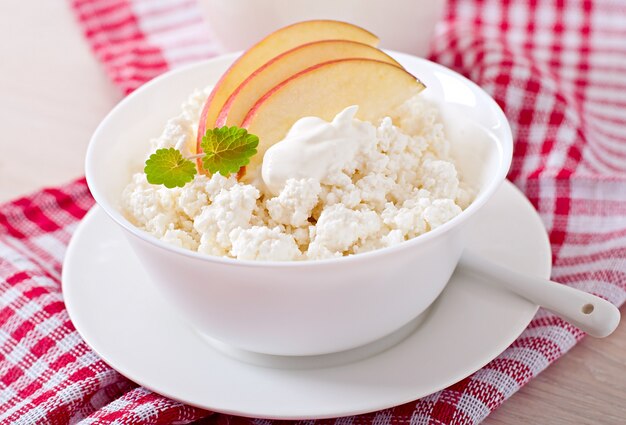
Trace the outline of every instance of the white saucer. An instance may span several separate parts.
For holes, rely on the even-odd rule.
[[[235,359],[209,343],[179,318],[152,286],[127,244],[121,229],[98,208],[94,208],[77,228],[66,255],[63,270],[63,291],[68,312],[76,328],[88,344],[111,366],[130,379],[158,393],[189,404],[214,411],[259,418],[302,419],[337,417],[374,411],[411,401],[439,390],[469,375],[493,359],[515,340],[534,316],[537,306],[477,278],[457,271],[420,326],[398,344],[372,357],[331,367],[294,368],[286,362],[284,369],[279,361],[271,367],[263,367]],[[512,184],[507,181],[471,225],[470,248],[513,269],[543,277],[550,275],[551,252],[544,228],[532,206]]]

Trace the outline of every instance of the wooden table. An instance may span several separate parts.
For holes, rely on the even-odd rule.
[[[121,97],[119,91],[109,82],[87,46],[64,0],[3,0],[0,4],[0,79],[0,128],[2,132],[0,163],[0,202],[35,190],[45,185],[57,185],[82,175],[84,154],[90,136],[99,121]],[[490,425],[501,424],[626,424],[626,319],[612,336],[603,340],[586,339],[506,402],[483,423]]]

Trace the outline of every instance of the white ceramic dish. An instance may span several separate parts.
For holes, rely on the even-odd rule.
[[[467,376],[497,356],[523,331],[537,310],[537,306],[496,285],[492,285],[470,274],[456,272],[418,330],[390,349],[367,359],[327,368],[315,367],[315,358],[311,358],[308,369],[294,369],[287,363],[283,369],[279,361],[273,368],[255,366],[230,358],[209,344],[181,319],[151,283],[129,247],[121,230],[97,207],[78,227],[68,249],[63,267],[63,293],[69,315],[81,336],[107,363],[132,380],[159,393],[186,403],[214,411],[261,418],[294,419],[326,418],[369,412],[414,400],[445,387]],[[513,270],[544,278],[550,275],[551,254],[548,240],[541,222],[531,205],[514,186],[507,182],[475,218],[468,234],[468,248]]]
[[[377,340],[407,324],[425,310],[440,294],[451,275],[466,244],[464,235],[471,217],[483,207],[505,178],[512,156],[512,137],[506,118],[496,103],[482,89],[463,77],[437,64],[408,55],[389,52],[409,71],[420,78],[428,86],[423,95],[439,105],[457,163],[466,180],[480,189],[473,203],[457,217],[428,233],[396,246],[353,256],[327,260],[299,262],[258,262],[206,256],[169,245],[136,228],[126,220],[117,208],[118,201],[132,171],[141,169],[150,138],[158,134],[168,117],[176,115],[180,103],[195,89],[215,82],[237,55],[224,56],[171,72],[147,84],[121,102],[103,121],[96,131],[89,145],[86,163],[86,175],[91,192],[102,209],[123,228],[130,244],[152,281],[181,314],[201,332],[234,347],[255,352],[278,355],[314,355],[349,350]]]

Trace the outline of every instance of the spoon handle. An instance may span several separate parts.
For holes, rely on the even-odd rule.
[[[467,271],[484,277],[496,284],[550,311],[594,337],[606,337],[614,331],[620,320],[620,311],[611,303],[601,298],[580,290],[560,284],[550,280],[532,276],[528,276],[506,268],[470,251],[466,250],[462,256],[459,264]]]

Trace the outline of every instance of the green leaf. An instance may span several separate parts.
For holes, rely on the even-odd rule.
[[[144,170],[147,177],[148,182],[152,184],[164,184],[167,188],[182,187],[193,179],[196,172],[196,166],[194,162],[183,157],[180,151],[174,148],[162,148],[153,153],[146,162]]]
[[[202,160],[203,168],[211,173],[218,172],[224,176],[238,172],[240,168],[248,164],[252,156],[257,153],[257,148],[259,140],[257,136],[248,133],[245,129],[234,126],[232,127],[224,127],[206,130],[206,133],[202,139],[201,146],[205,155]]]

